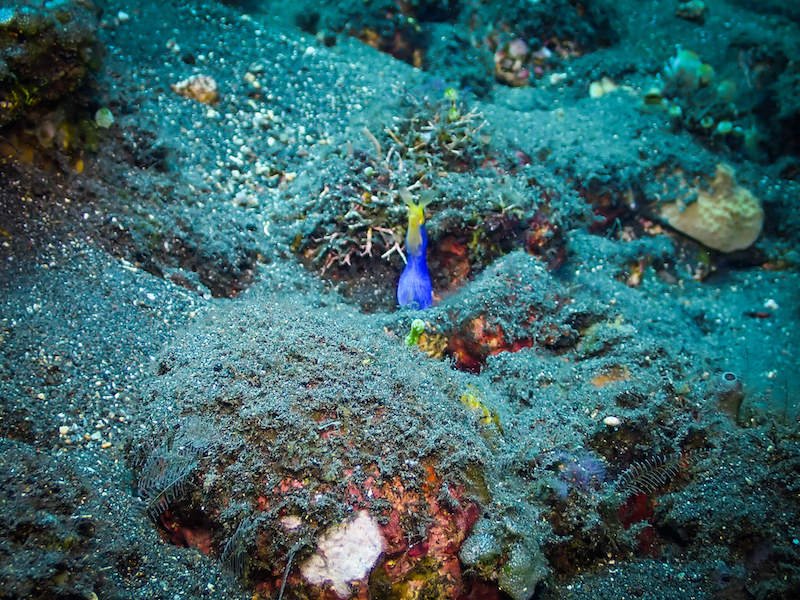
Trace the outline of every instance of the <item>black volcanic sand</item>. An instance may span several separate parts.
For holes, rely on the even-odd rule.
[[[798,332],[800,159],[793,130],[800,122],[800,13],[780,2],[710,1],[704,24],[676,17],[674,2],[548,2],[412,2],[419,18],[387,21],[385,3],[170,2],[98,2],[95,55],[69,55],[96,70],[64,99],[45,98],[0,132],[5,157],[0,164],[0,598],[253,598],[253,573],[279,573],[313,553],[316,536],[348,514],[336,484],[322,507],[287,493],[292,510],[313,513],[303,541],[278,540],[243,568],[222,555],[242,522],[271,531],[255,507],[256,478],[306,477],[309,481],[334,482],[343,470],[378,462],[385,473],[421,479],[420,462],[429,461],[447,482],[469,488],[482,513],[459,553],[464,571],[510,598],[788,598],[800,595]],[[737,180],[764,202],[765,228],[753,248],[726,256],[656,223],[657,199],[669,173],[711,174],[719,162],[734,165]],[[725,142],[642,107],[642,96],[678,48],[693,49],[719,73],[748,79],[736,122],[762,131],[756,146]],[[394,290],[403,262],[385,246],[343,262],[342,232],[364,232],[339,201],[371,191],[368,214],[386,228],[403,230],[405,210],[396,192],[420,178],[434,200],[427,209],[436,305],[423,313],[394,308]],[[552,59],[532,87],[509,88],[495,81],[485,39],[491,26],[531,38],[574,40],[580,53]],[[175,542],[140,492],[142,467],[159,451],[186,467],[180,486],[168,489],[170,510],[201,522],[210,536],[202,551]],[[445,88],[459,85],[459,116],[473,110],[483,124],[454,154],[436,141],[391,163],[392,136],[408,134],[414,113],[429,118],[448,110]],[[457,339],[479,322],[501,327],[509,343],[468,370],[404,344],[415,317],[424,318],[429,332]],[[210,106],[179,96],[170,86],[198,72],[215,78],[220,100]],[[376,50],[356,39],[384,29],[427,51],[420,70],[402,44]],[[444,251],[453,239],[469,249],[470,273],[450,277]],[[91,122],[100,107],[110,108],[115,124],[58,137],[66,123]],[[551,235],[547,252],[532,251],[524,231],[539,214]],[[316,434],[322,416],[342,428],[350,444],[325,446]],[[589,85],[606,76],[622,87],[599,98],[590,98]],[[47,38],[67,54],[90,38]],[[635,519],[637,491],[647,510]],[[283,597],[310,597],[301,586]]]

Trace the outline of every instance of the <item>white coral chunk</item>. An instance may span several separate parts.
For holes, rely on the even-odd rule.
[[[365,578],[375,565],[384,548],[384,540],[377,523],[366,511],[361,511],[354,517],[330,528],[319,538],[316,552],[301,567],[302,576],[310,583],[316,585],[330,584],[334,592],[342,599],[351,595],[350,584]]]

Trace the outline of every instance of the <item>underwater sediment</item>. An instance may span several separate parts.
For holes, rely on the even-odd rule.
[[[790,4],[736,0],[637,3],[549,1],[165,2],[10,0],[0,11],[0,598],[335,598],[457,599],[654,598],[795,598],[800,590],[798,406],[798,148],[800,16]]]

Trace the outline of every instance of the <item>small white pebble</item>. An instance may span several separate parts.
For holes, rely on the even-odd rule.
[[[130,18],[129,14],[121,10],[120,10],[117,15],[117,20],[121,23],[127,22]]]
[[[603,420],[602,422],[607,426],[611,427],[615,427],[619,426],[621,423],[621,419],[615,416],[606,416]]]
[[[770,310],[776,310],[780,307],[779,306],[775,300],[771,298],[767,299],[764,303],[764,308]]]
[[[257,128],[265,128],[269,127],[270,123],[270,119],[262,113],[255,113],[253,120],[253,126]]]
[[[302,520],[299,516],[293,515],[286,515],[279,520],[284,529],[288,531],[293,531],[299,528],[302,524]]]

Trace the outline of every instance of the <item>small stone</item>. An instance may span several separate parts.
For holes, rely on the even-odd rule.
[[[286,531],[293,531],[298,529],[302,524],[302,520],[299,516],[295,515],[286,515],[280,519],[280,522]]]
[[[689,0],[680,3],[676,9],[675,14],[681,18],[703,24],[708,10],[706,4],[701,0]]]
[[[618,85],[614,81],[607,77],[603,77],[601,80],[592,82],[590,85],[589,92],[590,97],[594,99],[599,98],[618,89]]]
[[[99,127],[104,129],[108,129],[112,126],[114,122],[114,118],[113,114],[110,109],[106,107],[102,107],[96,111],[95,116],[95,124]]]
[[[216,104],[219,100],[218,87],[216,81],[210,76],[197,74],[170,86],[172,90],[183,97],[189,98],[204,104]]]
[[[70,429],[68,425],[61,425],[58,430],[60,436],[65,436],[69,433]]]
[[[618,427],[621,423],[621,419],[615,416],[607,416],[602,420],[603,424],[609,427]]]

